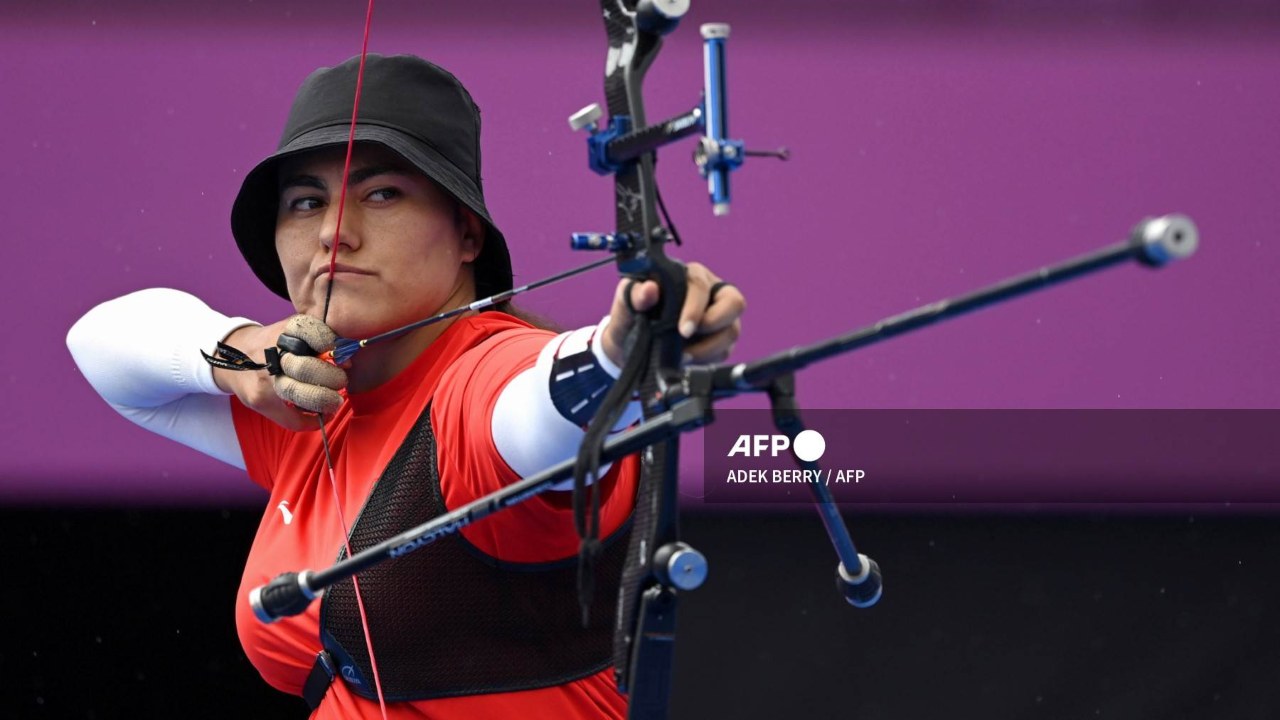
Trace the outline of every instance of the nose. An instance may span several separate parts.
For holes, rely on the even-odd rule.
[[[360,214],[358,205],[348,196],[345,206],[336,201],[326,209],[320,233],[320,241],[326,252],[332,252],[336,238],[340,250],[344,247],[349,251],[354,251],[360,247]]]

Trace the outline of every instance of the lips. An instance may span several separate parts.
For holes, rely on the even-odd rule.
[[[333,271],[335,275],[341,274],[356,275],[372,275],[372,272],[357,267],[341,264],[335,266]],[[327,277],[331,271],[327,264],[313,271],[313,279],[318,281],[319,279]]]

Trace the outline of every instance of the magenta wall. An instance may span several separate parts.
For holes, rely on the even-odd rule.
[[[730,21],[731,134],[761,147],[790,146],[792,162],[754,161],[735,177],[735,207],[730,218],[713,219],[686,147],[665,154],[659,176],[691,258],[704,260],[750,295],[741,359],[852,329],[898,311],[1118,240],[1143,216],[1181,210],[1202,228],[1202,251],[1190,262],[1158,273],[1127,267],[853,355],[802,376],[802,401],[822,408],[1280,408],[1280,383],[1276,383],[1280,153],[1280,18],[1265,2],[915,2],[875,11],[826,2],[752,4],[695,0],[690,20],[672,37],[649,78],[651,119],[682,111],[695,102],[701,81],[698,22]],[[62,344],[67,327],[94,303],[142,287],[164,285],[190,290],[225,312],[275,320],[290,311],[244,268],[226,226],[230,203],[243,173],[274,146],[294,87],[310,70],[358,52],[362,2],[116,3],[89,0],[0,5],[0,151],[6,242],[3,378],[9,410],[0,422],[0,502],[254,502],[259,492],[237,472],[151,436],[113,415],[76,372]],[[455,4],[383,0],[374,16],[372,50],[422,54],[456,71],[484,109],[487,195],[525,281],[581,261],[564,250],[568,231],[609,229],[609,184],[585,170],[583,143],[564,123],[568,113],[600,99],[603,35],[593,2],[487,3],[482,17]],[[527,304],[571,325],[592,322],[605,311],[611,278],[601,276],[531,298]],[[701,495],[698,442],[686,442],[687,494]]]

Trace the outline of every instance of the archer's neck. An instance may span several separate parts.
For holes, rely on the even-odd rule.
[[[352,366],[347,370],[349,393],[360,393],[372,390],[391,380],[403,371],[427,349],[455,321],[468,315],[464,314],[458,317],[409,332],[403,336],[368,346],[360,350],[352,361]]]
[[[463,313],[457,317],[422,327],[395,338],[369,345],[359,351],[353,359],[351,367],[347,369],[349,392],[356,393],[366,392],[378,387],[400,374],[456,321],[475,313]],[[474,285],[469,282],[459,287],[453,294],[437,311],[442,312],[474,302]]]

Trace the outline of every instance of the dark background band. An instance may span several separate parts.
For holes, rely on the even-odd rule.
[[[686,515],[684,538],[711,559],[709,582],[682,601],[673,706],[674,718],[1084,718],[1272,718],[1280,704],[1280,589],[1273,549],[1280,543],[1280,524],[1266,517],[1160,516],[851,516],[863,545],[874,548],[885,572],[885,600],[867,612],[846,607],[834,591],[834,558],[820,524],[812,515],[723,513]],[[267,687],[243,656],[236,638],[231,602],[259,514],[251,510],[151,510],[8,509],[0,512],[12,585],[2,596],[5,637],[0,646],[0,672],[11,687],[0,702],[0,718],[307,717],[303,702]]]

